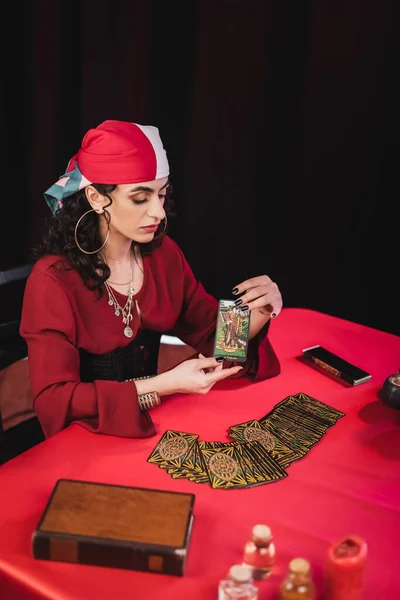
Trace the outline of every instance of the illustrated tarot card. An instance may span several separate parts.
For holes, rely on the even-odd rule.
[[[250,317],[249,311],[243,311],[235,305],[235,301],[222,299],[219,301],[213,357],[222,357],[227,360],[245,362],[247,357]]]

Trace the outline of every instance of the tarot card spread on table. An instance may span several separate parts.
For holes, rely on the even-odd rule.
[[[210,441],[199,441],[197,434],[171,430],[165,432],[149,457],[148,462],[153,463],[164,469],[175,479],[187,479],[196,483],[209,483],[213,488],[222,489],[245,488],[281,480],[288,476],[285,469],[294,462],[304,457],[322,437],[345,413],[327,405],[303,393],[299,393],[293,396],[289,396],[275,406],[272,411],[260,419],[249,420],[229,427],[228,434],[232,441],[228,442]]]

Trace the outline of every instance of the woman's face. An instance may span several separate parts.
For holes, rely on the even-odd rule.
[[[110,235],[121,236],[140,243],[146,243],[151,242],[157,230],[161,220],[165,217],[164,205],[168,183],[168,177],[152,181],[135,184],[120,184],[109,195],[112,199],[112,205],[106,208],[111,217],[110,228]],[[101,218],[100,223],[102,229],[106,229],[105,220]],[[103,206],[109,205],[109,199],[105,197]],[[105,234],[106,230],[101,232]]]

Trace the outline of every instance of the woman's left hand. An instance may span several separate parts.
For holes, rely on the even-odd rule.
[[[250,310],[258,309],[263,315],[275,318],[281,311],[283,304],[282,297],[277,284],[270,279],[267,275],[262,275],[244,281],[235,287],[231,292],[236,295],[243,294],[235,303],[241,309]]]

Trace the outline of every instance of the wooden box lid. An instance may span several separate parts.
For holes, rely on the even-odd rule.
[[[77,536],[118,540],[135,544],[153,544],[185,549],[195,497],[194,494],[167,491],[64,479],[58,480],[37,528],[37,532],[54,532],[71,536]]]

